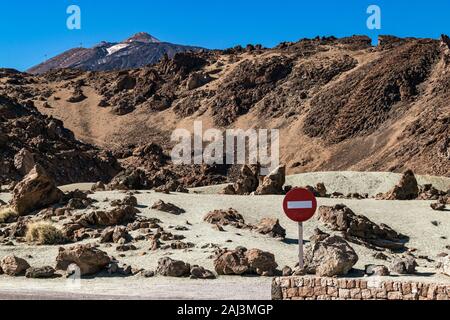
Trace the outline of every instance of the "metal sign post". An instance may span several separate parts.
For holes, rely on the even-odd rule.
[[[303,242],[303,222],[299,222],[298,227],[299,227],[298,232],[299,230],[299,238],[298,242],[299,246],[299,268],[302,269],[304,268],[304,261]]]

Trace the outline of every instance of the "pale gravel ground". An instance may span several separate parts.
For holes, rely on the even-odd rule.
[[[387,192],[393,188],[401,179],[401,174],[385,172],[314,172],[294,175],[286,177],[286,185],[290,185],[296,187],[303,187],[309,185],[316,186],[316,183],[323,182],[327,189],[328,193],[339,192],[345,194],[357,192],[361,194],[367,193],[370,197],[378,194]],[[441,190],[446,190],[450,189],[450,178],[430,176],[420,176],[416,176],[419,185],[430,184]],[[197,192],[211,194],[219,193],[226,185],[225,185],[203,187],[192,189]]]
[[[148,250],[149,244],[143,241],[137,243],[138,251],[125,253],[126,257],[118,258],[121,262],[145,269],[155,269],[159,258],[166,255],[208,268],[213,269],[212,258],[213,248],[201,249],[203,245],[213,243],[223,247],[233,248],[240,246],[265,250],[273,252],[280,267],[286,265],[293,266],[297,261],[297,225],[286,218],[281,207],[283,196],[223,196],[207,194],[175,194],[167,195],[144,191],[136,196],[140,205],[141,214],[148,217],[156,217],[163,221],[162,226],[170,232],[170,226],[186,225],[186,221],[190,221],[189,231],[172,231],[173,233],[186,235],[186,241],[195,243],[196,247],[190,251],[162,251],[152,252]],[[157,277],[149,279],[138,277],[129,278],[99,278],[83,281],[81,291],[77,290],[72,298],[106,297],[125,298],[129,297],[149,299],[174,298],[201,299],[209,298],[226,299],[270,299],[270,278],[260,278],[222,277],[212,281],[200,281]],[[408,247],[417,249],[416,255],[426,255],[433,259],[441,252],[447,252],[445,246],[450,244],[450,240],[441,237],[450,237],[450,212],[437,212],[430,208],[430,201],[394,201],[318,199],[319,205],[333,205],[339,203],[344,203],[357,213],[365,215],[376,223],[386,223],[398,231],[410,236]],[[264,217],[277,217],[287,230],[287,241],[283,242],[249,231],[226,227],[226,232],[217,232],[202,220],[207,212],[217,209],[226,209],[231,207],[239,211],[248,223],[254,224]],[[52,298],[71,298],[65,290],[66,281],[61,279],[37,281],[0,276],[0,298],[4,293],[17,294],[19,298],[38,291],[47,292]],[[54,265],[58,247],[32,246],[23,244],[13,247],[0,246],[0,257],[11,253],[21,257],[32,255],[33,259],[27,259],[32,266]],[[419,260],[419,278],[425,281],[450,281],[448,277],[435,275],[435,263]],[[177,216],[149,209],[151,205],[159,199],[176,204],[186,210],[185,214]],[[373,251],[361,246],[351,244],[357,252],[360,259],[355,267],[361,269],[368,263],[387,264],[372,258]],[[96,205],[103,207],[107,205],[103,200],[107,198],[111,200],[125,197],[122,192],[99,192],[91,197],[101,201]],[[327,230],[314,218],[305,224],[305,239],[309,238],[315,227]],[[117,257],[118,255],[114,248],[106,248],[102,245],[102,249]],[[364,182],[354,178],[352,182],[362,187]],[[0,199],[8,200],[9,195],[0,193]],[[440,222],[439,226],[433,226],[432,221]],[[141,252],[147,252],[146,256],[141,256]]]

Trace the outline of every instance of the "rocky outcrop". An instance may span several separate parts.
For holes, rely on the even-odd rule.
[[[13,276],[17,276],[25,274],[25,272],[30,266],[27,261],[21,258],[11,255],[12,256],[7,256],[0,260],[0,268],[6,275]]]
[[[403,175],[400,181],[392,190],[387,193],[383,195],[379,195],[377,198],[385,200],[414,200],[418,198],[419,194],[419,189],[417,181],[414,174],[411,170],[407,170]]]
[[[305,270],[309,273],[315,274],[321,276],[329,277],[346,275],[358,261],[358,256],[354,250],[342,237],[336,236],[329,236],[319,241],[313,242],[306,248],[305,261]]]
[[[22,148],[14,157],[14,167],[18,170],[20,174],[24,176],[30,172],[34,167],[36,164],[34,160],[34,155],[29,151],[25,148]]]
[[[58,255],[56,259],[56,270],[67,270],[70,265],[73,264],[77,265],[80,269],[81,275],[92,275],[97,273],[106,268],[111,261],[110,257],[104,252],[100,250],[89,245],[79,245],[69,248],[60,248]]]
[[[284,194],[283,185],[284,187],[285,182],[286,170],[285,166],[280,166],[271,172],[268,176],[264,177],[263,182],[259,186],[255,193],[257,195],[273,195]]]
[[[323,206],[319,208],[319,213],[318,217],[320,221],[333,231],[341,231],[346,239],[354,242],[394,250],[401,250],[405,249],[404,244],[409,238],[401,234],[384,224],[377,225],[366,217],[361,215],[356,215],[351,209],[344,205],[336,205],[332,207]]]
[[[433,185],[429,184],[425,184],[425,185],[419,187],[419,194],[417,200],[439,200],[444,197],[444,199],[447,195],[447,192],[436,189]]]
[[[0,143],[4,145],[0,150],[0,179],[3,183],[21,180],[35,165],[40,165],[57,184],[67,184],[83,182],[109,181],[120,169],[118,162],[109,152],[102,151],[90,145],[77,141],[72,132],[64,128],[62,121],[42,115],[30,100],[14,99],[0,95],[0,102]],[[28,88],[26,90],[18,85],[17,90],[25,90],[27,95],[32,95]]]
[[[258,187],[259,183],[259,166],[255,166],[251,167],[252,166],[243,165],[240,171],[239,176],[237,180],[233,185],[229,185],[222,190],[221,194],[236,195],[248,195],[256,191]]]
[[[63,197],[63,193],[56,187],[55,183],[40,166],[35,166],[21,182],[16,185],[13,191],[13,197],[11,201],[11,205],[19,215],[23,216],[39,209],[41,209],[61,201]]]
[[[126,227],[122,226],[118,226],[114,227],[105,228],[100,236],[99,242],[103,243],[113,243],[124,244],[129,242],[132,241],[132,237],[128,232]]]
[[[187,90],[193,90],[203,86],[208,83],[212,81],[212,77],[207,74],[199,72],[196,72],[191,74],[187,80]]]

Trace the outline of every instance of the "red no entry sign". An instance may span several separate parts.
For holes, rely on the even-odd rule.
[[[283,206],[284,211],[289,218],[294,221],[299,222],[303,222],[309,220],[314,214],[317,208],[317,201],[313,193],[306,189],[301,188],[297,188],[292,190],[288,193],[284,199]]]
[[[303,223],[313,217],[314,214],[317,208],[317,201],[313,193],[306,189],[301,188],[297,188],[290,191],[285,197],[283,203],[283,207],[284,211],[289,218],[294,221],[298,222],[299,238],[299,268],[302,269],[304,268],[303,247]]]

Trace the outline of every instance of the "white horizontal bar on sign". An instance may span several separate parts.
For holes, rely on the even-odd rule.
[[[313,202],[311,201],[289,201],[288,204],[288,209],[312,209],[313,205]]]

